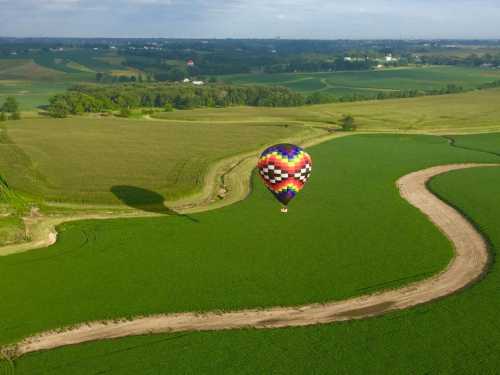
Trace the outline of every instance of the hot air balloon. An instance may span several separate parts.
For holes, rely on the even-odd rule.
[[[287,205],[305,185],[309,178],[312,170],[312,158],[301,148],[292,144],[279,144],[267,148],[261,155],[257,165],[261,178],[266,186],[276,198],[280,202],[284,205],[281,212],[287,212]]]

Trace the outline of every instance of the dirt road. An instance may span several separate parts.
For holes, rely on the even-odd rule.
[[[432,177],[449,171],[468,168],[494,166],[490,164],[454,164],[434,167],[406,175],[397,181],[397,185],[403,198],[424,213],[453,243],[456,254],[446,270],[428,279],[400,288],[340,301],[323,304],[316,304],[294,307],[280,307],[258,310],[247,310],[219,313],[184,313],[141,317],[126,321],[94,322],[53,332],[49,332],[29,338],[18,344],[12,354],[18,355],[91,341],[154,333],[194,331],[224,330],[251,327],[260,329],[314,325],[371,317],[400,309],[404,309],[440,298],[458,291],[477,280],[486,270],[489,258],[486,242],[476,229],[457,211],[436,197],[427,189],[426,184]]]

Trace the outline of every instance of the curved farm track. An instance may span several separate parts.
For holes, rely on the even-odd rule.
[[[402,197],[425,214],[453,243],[456,254],[449,266],[443,272],[428,279],[397,289],[324,304],[315,304],[293,307],[280,307],[258,310],[244,310],[220,313],[182,313],[141,317],[131,320],[90,323],[57,331],[44,333],[26,339],[10,350],[11,354],[17,356],[32,352],[92,341],[144,334],[187,331],[204,331],[249,328],[274,328],[303,326],[366,318],[414,306],[447,296],[462,289],[477,280],[486,270],[489,258],[486,242],[477,230],[456,210],[439,199],[427,189],[426,184],[433,177],[450,171],[469,168],[499,166],[492,164],[455,164],[434,167],[408,174],[396,182]]]

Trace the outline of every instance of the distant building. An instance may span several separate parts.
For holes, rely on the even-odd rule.
[[[183,81],[183,83],[189,83],[190,81],[190,79],[189,78],[185,78]]]
[[[394,56],[390,53],[385,56],[385,61],[388,62],[393,62],[398,61],[398,58],[392,57]]]
[[[187,66],[190,67],[194,67],[195,65],[194,61],[191,59],[187,61]]]
[[[193,85],[195,85],[199,86],[204,85],[204,82],[202,81],[192,81]]]
[[[347,56],[345,58],[344,56],[344,61],[349,62],[351,62],[353,59],[351,57]]]

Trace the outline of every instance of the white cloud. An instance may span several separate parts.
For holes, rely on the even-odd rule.
[[[32,35],[93,36],[151,36],[184,37],[272,37],[279,35],[286,37],[329,38],[470,37],[500,37],[500,31],[497,26],[500,15],[500,2],[496,0],[367,0],[263,0],[0,0],[0,35],[28,36]]]

